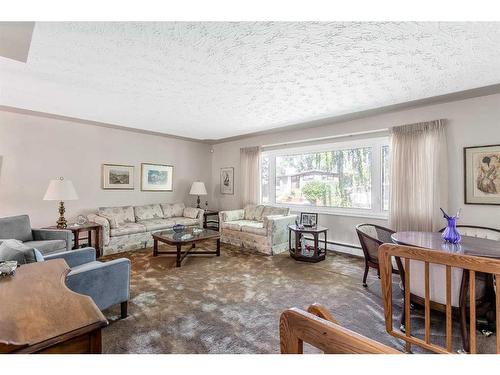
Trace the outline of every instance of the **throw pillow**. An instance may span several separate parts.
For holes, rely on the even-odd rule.
[[[167,219],[173,217],[174,215],[174,208],[172,204],[165,203],[164,205],[162,202],[161,206],[163,213],[163,217]]]
[[[184,208],[183,215],[183,216],[187,218],[196,219],[198,216],[198,209],[190,207],[186,207],[188,208]]]
[[[173,206],[173,216],[177,217],[181,217],[183,216],[183,212],[185,207],[184,203],[175,203]]]
[[[32,263],[37,261],[37,259],[33,248],[31,248],[25,245],[20,241],[13,239],[5,240],[0,244],[0,261],[16,261],[20,264]]]

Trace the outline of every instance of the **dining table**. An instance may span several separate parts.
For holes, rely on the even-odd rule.
[[[456,244],[449,243],[443,240],[441,233],[437,232],[402,231],[392,234],[391,239],[395,244],[425,248],[430,250],[474,256],[492,258],[500,258],[500,241],[468,236],[462,236],[460,243]]]

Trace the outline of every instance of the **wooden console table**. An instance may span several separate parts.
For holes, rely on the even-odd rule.
[[[13,276],[0,277],[0,353],[52,353],[56,354],[69,353],[73,354],[88,353],[98,354],[102,352],[101,335],[101,329],[108,325],[107,321],[90,297],[76,293],[68,289],[65,284],[65,278],[70,269],[64,260],[59,259],[23,265],[18,268]]]

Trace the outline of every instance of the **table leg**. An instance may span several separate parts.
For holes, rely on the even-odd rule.
[[[179,244],[177,244],[177,248],[176,263],[176,267],[181,267],[181,245]]]
[[[205,228],[206,230],[207,226],[207,215],[204,214],[203,224],[203,228]]]
[[[290,228],[289,230],[289,234],[288,232],[289,236],[288,235],[289,250],[293,249],[291,247],[291,232],[292,232]]]
[[[87,233],[88,237],[88,246],[91,247],[92,247],[92,229],[89,229]]]
[[[158,254],[158,240],[156,239],[154,239],[153,248],[153,256],[157,256]]]
[[[96,255],[98,259],[101,255],[101,251],[100,236],[100,227],[95,230],[95,243]]]
[[[217,245],[216,256],[220,256],[220,240],[218,237],[217,241]]]
[[[327,233],[325,230],[324,235],[324,239],[325,241],[324,252],[326,258],[327,246]]]
[[[318,233],[314,233],[313,235],[314,239],[314,256],[317,257],[319,256],[319,237]]]
[[[299,232],[297,233],[296,231],[295,236],[295,253],[297,256],[300,255],[301,251],[300,246],[300,241],[301,233]]]
[[[78,249],[79,247],[79,231],[74,231],[74,245],[73,249]]]

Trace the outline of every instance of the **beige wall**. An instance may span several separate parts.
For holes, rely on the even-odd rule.
[[[449,187],[449,207],[452,212],[462,207],[462,223],[481,225],[500,228],[500,206],[464,205],[463,192],[463,147],[468,146],[491,144],[500,144],[500,94],[400,111],[366,118],[313,128],[250,137],[235,141],[213,144],[212,181],[213,202],[221,209],[233,209],[240,206],[239,184],[239,148],[244,147],[271,144],[376,130],[404,124],[444,118],[448,123]],[[386,220],[373,220],[364,218],[328,215],[320,215],[319,219],[320,223],[329,227],[329,240],[353,244],[358,244],[354,229],[355,224],[363,222],[371,222],[387,225]],[[219,168],[229,166],[235,167],[235,196],[219,195]]]
[[[54,224],[57,217],[57,202],[43,201],[42,199],[50,179],[62,176],[73,181],[80,200],[66,202],[67,218],[73,218],[79,214],[89,212],[100,206],[127,205],[137,205],[150,203],[183,201],[187,204],[194,204],[196,199],[188,195],[191,183],[195,180],[209,181],[211,165],[210,147],[206,144],[158,136],[137,133],[73,122],[0,111],[0,217],[26,213],[30,215],[33,226],[42,226]],[[140,187],[140,162],[149,162],[174,165],[174,192],[141,192]],[[131,164],[135,166],[135,191],[101,190],[101,163]],[[207,183],[209,193],[211,184]]]

